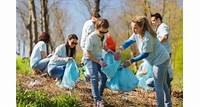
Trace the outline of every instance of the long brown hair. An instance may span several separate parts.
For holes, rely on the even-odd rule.
[[[147,31],[154,37],[156,38],[157,35],[154,31],[150,25],[150,24],[148,20],[145,16],[136,16],[132,18],[132,22],[138,24],[139,27],[142,27],[144,32]]]
[[[67,39],[65,47],[66,45],[66,56],[70,57],[74,57],[76,53],[76,45],[74,48],[70,48],[68,41],[72,39],[74,39],[78,40],[78,38],[76,34],[71,34],[67,36]]]

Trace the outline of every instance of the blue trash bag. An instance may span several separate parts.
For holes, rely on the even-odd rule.
[[[115,60],[113,54],[109,52],[103,54],[103,58],[104,62],[108,65],[105,67],[101,68],[102,72],[105,73],[108,79],[106,84],[108,88],[110,88],[112,90],[116,91],[120,91],[125,92],[133,90],[136,86],[137,87],[138,80],[134,75],[128,68],[122,68],[124,67],[120,66],[120,62]]]
[[[143,89],[147,91],[149,90],[153,90],[153,87],[149,87],[147,84],[147,80],[153,78],[153,69],[152,65],[151,65],[146,61],[144,59],[144,61],[140,66],[137,72],[136,76],[138,79],[139,80],[138,87]],[[147,72],[145,74],[141,73],[143,72]]]
[[[107,87],[111,89],[111,90],[118,91],[126,92],[131,91],[135,88],[137,87],[138,81],[138,80],[131,71],[127,68],[124,68],[122,67],[118,69],[115,76],[109,81],[107,81]]]
[[[75,85],[78,80],[79,76],[80,78],[79,70],[75,61],[76,60],[70,60],[66,65],[66,66],[62,80],[59,86],[62,88],[67,88],[72,89]]]
[[[104,74],[106,74],[106,75],[108,79],[109,80],[114,77],[120,65],[120,62],[115,60],[114,57],[114,55],[112,53],[108,52],[103,52],[103,58],[104,62],[108,65],[106,67],[102,67],[101,69]]]

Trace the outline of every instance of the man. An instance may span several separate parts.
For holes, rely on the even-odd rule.
[[[152,25],[156,28],[157,37],[159,40],[161,42],[168,52],[170,57],[171,57],[171,49],[169,41],[169,28],[166,24],[162,22],[162,16],[158,13],[154,13],[156,14],[152,14],[151,17],[151,21]],[[171,92],[171,82],[173,78],[171,64],[169,64],[167,78],[167,82],[168,86],[170,89],[170,94]]]
[[[82,32],[81,40],[81,44],[79,45],[81,45],[81,49],[84,50],[86,39],[90,33],[91,34],[94,30],[95,32],[95,23],[101,16],[100,17],[99,13],[95,12],[93,12],[90,20],[86,21],[84,24]]]

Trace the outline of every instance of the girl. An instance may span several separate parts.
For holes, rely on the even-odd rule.
[[[31,54],[30,61],[31,68],[32,68],[34,72],[32,73],[37,74],[42,72],[43,73],[47,72],[47,66],[49,62],[49,58],[47,58],[47,45],[50,39],[50,35],[48,33],[44,32],[42,32],[39,37],[39,42],[35,45]]]
[[[121,47],[120,49],[121,51],[125,49],[131,45],[131,44],[136,43],[140,53],[139,55],[129,60],[126,60],[123,65],[126,67],[127,67],[132,64],[131,63],[144,59],[153,66],[153,72],[155,83],[155,87],[157,99],[157,106],[160,107],[165,107],[163,106],[171,107],[172,105],[171,98],[167,84],[166,80],[167,74],[167,70],[169,62],[169,55],[167,51],[161,44],[156,37],[156,34],[151,27],[146,17],[144,16],[137,16],[132,19],[131,26],[134,33],[133,34]]]

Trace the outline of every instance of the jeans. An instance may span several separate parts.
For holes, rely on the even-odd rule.
[[[158,107],[172,107],[172,104],[171,97],[167,83],[167,71],[169,63],[169,59],[167,60],[163,63],[159,65],[154,65],[153,68],[153,72],[155,83],[155,88],[157,100]]]
[[[38,69],[44,73],[47,73],[47,66],[49,62],[50,58],[45,58],[43,59],[42,59],[38,62],[31,68],[36,69]]]
[[[104,89],[106,86],[107,77],[106,76],[101,70],[101,66],[98,64],[88,59],[85,59],[84,62],[85,66],[88,68],[90,76],[90,80],[91,84],[92,93],[95,103],[96,101],[100,101],[102,100],[101,97],[103,94]]]
[[[63,77],[66,66],[64,65],[60,65],[62,66],[57,66],[51,67],[48,71],[49,75],[55,78],[59,78],[57,79],[62,80],[62,76]]]

